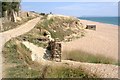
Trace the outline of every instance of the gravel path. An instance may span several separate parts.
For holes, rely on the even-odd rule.
[[[36,24],[40,21],[40,17],[33,19],[29,21],[24,24],[23,24],[18,27],[4,32],[0,33],[0,45],[1,43],[0,48],[0,64],[2,64],[2,49],[5,43],[10,40],[10,39],[21,35],[25,33],[31,31],[29,30],[33,29]],[[2,77],[2,65],[0,65],[0,80]]]
[[[31,56],[33,60],[43,64],[46,65],[44,64],[49,65],[47,64],[51,65],[55,65],[53,66],[57,65],[61,65],[68,64],[68,65],[73,67],[73,68],[77,67],[81,67],[84,71],[91,75],[92,73],[92,75],[96,75],[100,78],[118,78],[118,66],[114,65],[106,64],[101,64],[87,63],[78,62],[67,60],[62,60],[62,62],[58,62],[50,61],[43,59],[44,53],[45,53],[45,49],[42,48],[37,46],[32,43],[26,41],[21,43],[25,44],[24,45],[32,51],[32,56]]]

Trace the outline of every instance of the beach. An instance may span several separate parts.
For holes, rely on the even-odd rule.
[[[84,25],[88,24],[92,24],[96,25],[96,31],[92,30],[87,30],[86,28],[85,32],[86,31],[85,37],[73,40],[74,41],[68,42],[63,43],[63,45],[62,50],[64,51],[68,51],[79,50],[87,52],[91,54],[98,55],[99,55],[99,54],[104,56],[107,57],[114,58],[112,59],[118,60],[118,26],[116,25],[109,24],[96,22],[85,20],[81,20],[81,23]]]

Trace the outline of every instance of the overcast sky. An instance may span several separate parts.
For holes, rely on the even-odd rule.
[[[22,2],[21,5],[22,6],[22,10],[26,11],[30,11],[43,12],[47,13],[52,12],[55,14],[60,14],[74,16],[80,17],[81,16],[117,16],[118,14],[118,2]]]

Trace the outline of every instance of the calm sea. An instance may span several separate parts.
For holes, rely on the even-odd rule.
[[[79,19],[89,20],[99,22],[111,24],[116,25],[118,25],[119,20],[120,22],[120,16],[118,21],[118,17],[79,17]],[[119,23],[119,25],[120,25],[120,24]]]

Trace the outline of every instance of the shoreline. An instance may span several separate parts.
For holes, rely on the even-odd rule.
[[[111,26],[119,27],[119,25],[112,24],[101,22],[93,21],[91,20],[79,19],[81,21],[85,21],[95,23],[103,24]]]
[[[80,20],[83,25],[90,24],[95,24],[96,26],[96,31],[92,30],[90,30],[86,29],[86,33],[87,32],[85,36],[85,37],[74,40],[70,42],[63,43],[63,49],[61,50],[65,51],[80,50],[87,52],[89,52],[91,54],[98,55],[96,54],[104,55],[106,57],[110,57],[116,60],[118,60],[118,26],[110,24],[103,23],[97,22],[87,20],[83,20],[81,18]]]
[[[85,20],[89,21],[102,23],[107,24],[115,25],[116,26],[120,26],[119,23],[117,15],[116,17],[80,17],[76,17],[81,20]],[[104,18],[105,18],[105,22],[104,19]],[[107,19],[106,20],[106,18],[107,18]],[[113,18],[113,19],[112,20],[112,18]]]

